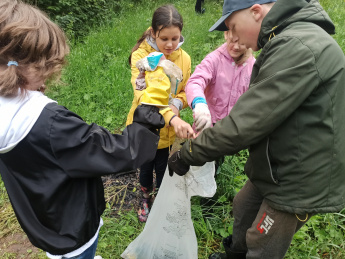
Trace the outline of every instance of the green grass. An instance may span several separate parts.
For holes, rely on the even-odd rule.
[[[84,39],[83,43],[73,46],[69,60],[69,66],[64,72],[63,79],[65,86],[53,88],[49,95],[61,104],[76,112],[88,122],[95,122],[111,130],[118,130],[123,127],[132,101],[133,95],[132,87],[130,83],[130,69],[127,61],[131,50],[140,36],[150,25],[153,10],[167,2],[163,1],[149,1],[135,7],[131,4],[122,8],[123,12],[120,17],[114,17],[114,20],[103,26],[95,29]],[[175,1],[174,5],[180,10],[184,20],[183,34],[185,38],[185,43],[182,47],[191,55],[193,69],[204,57],[208,53],[214,49],[223,42],[223,34],[219,32],[207,33],[208,29],[217,18],[222,6],[218,3],[210,1],[207,6],[208,12],[204,15],[195,15],[193,1]]]
[[[19,231],[20,231],[20,228],[14,215],[14,213],[11,204],[9,203],[9,199],[3,182],[0,175],[0,210],[1,214],[0,221],[0,237],[3,236],[7,236],[5,235]]]
[[[89,123],[94,122],[103,126],[112,131],[122,131],[133,97],[132,87],[130,83],[130,69],[127,62],[128,56],[138,37],[149,27],[153,10],[168,1],[158,0],[139,2],[135,5],[122,0],[123,5],[121,13],[116,15],[112,21],[99,21],[102,25],[92,30],[90,34],[72,47],[69,59],[69,66],[65,69],[62,79],[64,85],[52,87],[48,95],[71,110],[77,113]],[[231,215],[232,204],[229,202],[244,184],[246,177],[242,172],[247,155],[246,149],[235,156],[227,157],[217,178],[217,192],[216,196],[218,203],[214,206],[211,217],[204,220],[198,197],[192,197],[192,216],[198,241],[200,259],[207,258],[212,251],[223,250],[219,245],[222,238],[232,233],[232,227],[233,219]],[[295,236],[286,256],[287,259],[306,258],[345,258],[345,210],[340,213],[319,215],[313,217]],[[194,9],[195,0],[177,0],[173,2],[184,18],[184,28],[182,33],[186,39],[183,48],[192,57],[192,70],[210,52],[223,43],[223,33],[207,31],[219,17],[222,11],[222,0],[205,0],[206,13],[202,15],[195,14]],[[138,222],[135,211],[121,212],[118,217],[112,217],[114,210],[109,203],[104,214],[104,226],[101,230],[97,253],[105,258],[118,258],[131,241],[142,231],[144,225]],[[336,34],[334,38],[345,52],[345,0],[320,0],[321,4],[329,14],[336,27]],[[12,210],[2,181],[0,179],[0,237],[21,230]],[[189,108],[182,112],[182,118],[192,124],[192,114]]]
[[[345,14],[345,1],[343,0],[321,0],[320,2],[323,7],[327,13],[328,13],[334,24],[336,29],[336,34],[334,35],[334,39],[338,42],[344,53],[345,51],[345,18],[344,20]]]

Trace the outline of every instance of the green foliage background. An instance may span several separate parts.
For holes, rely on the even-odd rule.
[[[116,15],[120,15],[124,3],[130,3],[135,4],[140,2],[142,0],[65,0],[25,0],[23,1],[36,6],[47,13],[67,34],[71,40],[76,41],[81,40],[80,38],[86,35],[93,26],[98,26],[104,22],[112,19]]]
[[[130,83],[130,69],[127,62],[130,51],[139,37],[150,25],[152,14],[157,7],[168,2],[163,0],[150,1],[130,0],[27,0],[45,10],[67,33],[71,42],[71,53],[68,59],[70,63],[63,72],[62,84],[50,86],[49,96],[81,116],[88,123],[94,122],[114,132],[119,132],[123,129],[133,96],[132,87]],[[234,156],[227,157],[217,178],[217,204],[212,207],[211,216],[205,219],[197,197],[192,198],[192,216],[199,247],[199,258],[207,258],[212,251],[222,250],[220,243],[222,238],[232,233],[232,199],[247,179],[242,171],[248,155],[247,149]],[[345,210],[339,213],[318,215],[313,217],[295,236],[285,258],[345,258]],[[222,32],[207,32],[222,13],[223,0],[205,0],[206,13],[202,15],[194,13],[195,0],[175,0],[170,2],[178,9],[184,18],[184,28],[182,32],[186,42],[182,46],[192,58],[192,71],[206,55],[224,42]],[[101,230],[97,253],[106,258],[118,258],[131,241],[140,233],[144,225],[138,222],[135,211],[115,211],[111,203],[108,203],[104,216],[105,225]],[[320,2],[335,23],[337,33],[334,38],[345,52],[345,0],[321,0]],[[20,230],[13,213],[2,181],[0,181],[0,237]],[[191,109],[185,109],[182,113],[182,118],[192,124]],[[44,252],[33,256],[32,258],[44,258]],[[16,258],[11,254],[4,258]],[[114,217],[115,212],[118,216]]]

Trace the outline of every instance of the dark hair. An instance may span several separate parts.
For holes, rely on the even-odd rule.
[[[156,9],[154,13],[152,18],[151,27],[154,33],[154,34],[159,33],[162,29],[173,26],[177,26],[182,32],[183,25],[183,21],[182,17],[175,7],[172,5],[165,5]],[[129,57],[129,63],[131,66],[131,59],[132,53],[138,49],[140,45],[146,38],[148,36],[152,33],[150,29],[146,31],[145,31],[139,39],[136,44],[133,48]]]

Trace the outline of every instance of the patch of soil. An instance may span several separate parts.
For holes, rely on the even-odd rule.
[[[102,178],[104,186],[105,192],[105,196],[106,202],[110,203],[114,211],[112,215],[116,217],[119,211],[128,211],[132,209],[138,210],[140,205],[141,197],[141,193],[139,179],[139,170],[128,172],[122,174],[103,176]],[[176,138],[171,150],[171,154],[173,153],[181,147],[180,143],[184,140]],[[154,175],[154,182],[155,180],[155,173]]]
[[[137,171],[133,171],[117,175],[110,175],[102,177],[104,187],[105,195],[105,199],[111,206],[113,210],[114,208],[113,216],[117,216],[118,212],[123,211],[128,211],[134,208],[136,211],[139,207],[140,197],[139,171],[139,170]]]
[[[20,232],[9,235],[0,238],[0,258],[37,258],[36,254],[39,253],[40,250],[32,245],[25,233],[21,232]]]

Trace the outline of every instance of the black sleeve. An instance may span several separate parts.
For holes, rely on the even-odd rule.
[[[157,149],[159,138],[158,134],[140,123],[134,123],[126,127],[122,134],[112,134],[106,129],[95,124],[88,124],[72,112],[65,110],[55,115],[50,132],[50,139],[51,147],[59,164],[66,172],[71,177],[91,177],[114,173],[123,172],[135,169],[147,162],[153,160]]]

